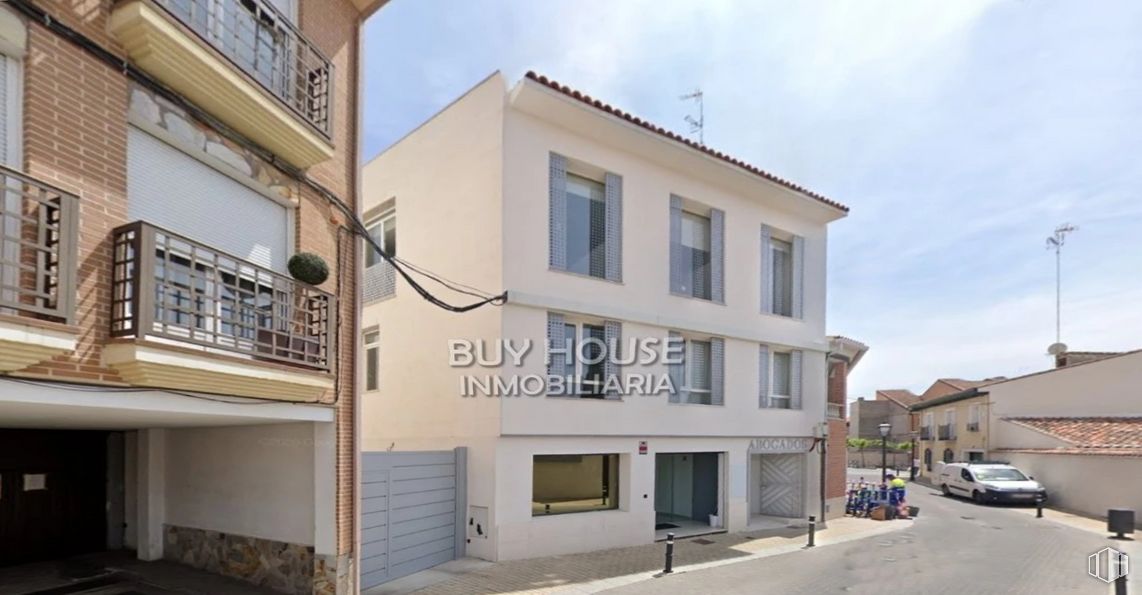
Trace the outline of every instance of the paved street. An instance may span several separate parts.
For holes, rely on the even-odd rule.
[[[968,501],[943,498],[936,491],[912,484],[909,493],[910,501],[921,508],[921,514],[912,523],[909,529],[831,546],[658,578],[608,591],[615,594],[702,593],[797,594],[842,593],[903,593],[946,594],[1024,593],[1028,594],[1071,593],[1107,594],[1108,586],[1086,575],[1086,555],[1116,542],[1013,509],[978,506]]]

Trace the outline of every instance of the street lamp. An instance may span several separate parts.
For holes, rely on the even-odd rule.
[[[886,422],[878,425],[878,429],[881,437],[882,449],[882,484],[886,484],[886,469],[887,465],[886,458],[886,446],[887,438],[891,430],[891,424]]]

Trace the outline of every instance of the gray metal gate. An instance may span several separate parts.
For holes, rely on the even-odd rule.
[[[362,452],[360,584],[362,590],[463,556],[465,551],[464,510],[466,506],[466,447],[449,451],[391,452]]]

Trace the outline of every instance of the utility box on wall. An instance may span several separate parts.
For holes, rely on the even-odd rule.
[[[468,506],[467,537],[469,542],[475,539],[487,539],[489,530],[488,517],[488,507],[484,506]]]

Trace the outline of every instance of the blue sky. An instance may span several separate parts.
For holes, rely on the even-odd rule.
[[[850,397],[867,396],[878,388],[924,389],[936,377],[1014,376],[1050,366],[1044,349],[1054,341],[1054,260],[1044,241],[1058,223],[1079,225],[1064,251],[1063,340],[1076,350],[1122,350],[1142,347],[1142,34],[1142,2],[1109,0],[1095,4],[1060,0],[842,2],[662,1],[392,0],[366,25],[365,158],[370,158],[496,69],[514,81],[530,68],[680,133],[690,106],[676,98],[698,86],[706,93],[706,143],[849,205],[852,215],[830,227],[828,330],[869,343],[871,350],[850,378]]]

